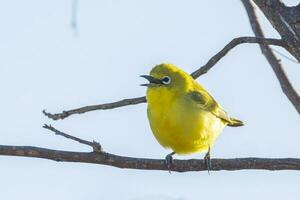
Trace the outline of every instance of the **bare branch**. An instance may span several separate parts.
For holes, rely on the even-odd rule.
[[[247,43],[269,44],[278,46],[285,47],[285,43],[281,40],[277,39],[271,39],[256,37],[239,37],[234,39],[230,42],[220,51],[215,55],[203,66],[191,74],[192,77],[196,79],[197,78],[202,75],[206,73],[222,58],[232,49],[238,45],[240,44]],[[48,117],[54,120],[57,120],[66,118],[74,114],[80,114],[91,111],[98,110],[102,110],[111,109],[124,106],[133,105],[146,102],[146,98],[144,97],[137,97],[139,98],[126,99],[119,101],[116,102],[97,105],[87,106],[62,112],[62,113],[53,114],[49,113],[44,110],[43,113]]]
[[[103,152],[76,152],[55,150],[43,148],[27,146],[10,146],[0,145],[0,155],[13,156],[30,157],[47,159],[56,161],[69,162],[89,163],[112,166],[119,168],[153,170],[160,170],[169,171],[165,164],[165,160],[161,159],[155,159],[135,158],[120,156]],[[267,170],[300,170],[300,159],[296,158],[237,158],[233,159],[211,159],[212,167],[211,171],[230,170],[256,169]],[[200,159],[180,160],[175,159],[171,167],[171,171],[183,172],[194,171],[206,171],[207,169],[204,160]]]
[[[48,117],[54,120],[63,119],[68,117],[71,115],[76,114],[80,114],[91,111],[98,110],[103,110],[112,109],[125,106],[138,104],[140,103],[144,103],[146,102],[146,98],[144,97],[137,97],[139,98],[125,99],[111,103],[102,104],[96,105],[87,106],[62,112],[62,113],[53,114],[49,113],[44,110],[43,111],[44,114]]]
[[[300,32],[299,22],[300,22],[299,14],[295,14],[299,12],[299,7],[287,7],[282,1],[278,0],[272,0],[268,1],[264,0],[253,0],[263,13],[272,25],[279,33],[283,41],[287,44],[286,49],[300,62],[300,35],[297,34]],[[249,0],[248,0],[247,4],[250,4]]]
[[[241,44],[245,43],[249,43],[268,44],[278,46],[285,47],[285,45],[283,41],[278,39],[270,39],[258,37],[239,37],[234,39],[230,42],[220,51],[215,55],[203,66],[199,69],[192,73],[191,76],[196,79],[197,78],[202,75],[206,73],[222,58],[232,49],[238,45]]]
[[[128,157],[116,155],[102,151],[99,143],[84,140],[60,131],[49,125],[44,125],[44,128],[54,132],[56,134],[80,143],[93,147],[93,152],[78,152],[57,150],[37,147],[29,146],[14,146],[0,145],[0,155],[7,156],[15,156],[39,158],[63,162],[70,162],[87,163],[104,165],[117,167],[118,168],[137,169],[150,170],[159,170],[183,172],[194,171],[206,171],[207,167],[204,160],[202,159],[179,160],[175,159],[169,169],[167,166],[164,159],[152,159]],[[217,171],[224,170],[260,169],[271,170],[300,170],[300,159],[296,158],[237,158],[233,159],[211,159],[212,166],[211,170]]]
[[[60,131],[56,129],[50,125],[45,124],[43,127],[44,128],[49,130],[53,132],[57,135],[59,135],[72,140],[75,141],[79,142],[79,143],[87,145],[92,147],[94,152],[100,152],[102,151],[102,147],[101,147],[100,143],[99,143],[95,141],[92,142],[78,138],[73,136]]]
[[[300,114],[300,98],[298,94],[293,87],[288,78],[282,66],[276,57],[273,53],[269,46],[265,44],[261,44],[260,47],[262,51],[262,52],[271,66],[278,79],[281,86],[282,90],[287,97],[293,105],[299,114]],[[264,35],[257,18],[253,7],[249,0],[242,0],[242,2],[247,12],[253,32],[254,32],[255,36],[262,38],[264,37]]]

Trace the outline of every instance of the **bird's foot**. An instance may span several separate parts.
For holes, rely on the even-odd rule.
[[[165,157],[165,164],[171,174],[171,166],[173,163],[173,157],[172,156],[176,153],[174,152],[173,152],[169,154]]]
[[[210,156],[210,147],[204,158],[205,164],[207,168],[208,174],[210,174],[210,171],[212,167]]]

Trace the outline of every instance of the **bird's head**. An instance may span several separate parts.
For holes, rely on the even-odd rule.
[[[146,86],[150,89],[166,89],[170,90],[175,89],[182,90],[188,87],[189,83],[193,81],[192,77],[180,69],[175,66],[171,64],[167,64],[163,63],[163,64],[156,65],[150,72],[150,75],[144,75],[140,76],[150,81],[146,84],[142,84],[142,86]]]

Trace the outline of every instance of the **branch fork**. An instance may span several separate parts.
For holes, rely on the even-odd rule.
[[[44,124],[43,128],[47,129],[53,132],[57,135],[59,135],[71,140],[78,142],[82,144],[88,145],[88,146],[92,147],[93,151],[94,152],[98,153],[102,153],[102,147],[99,142],[97,142],[93,140],[92,142],[85,140],[79,138],[74,136],[70,135],[58,130],[52,126],[50,125]]]

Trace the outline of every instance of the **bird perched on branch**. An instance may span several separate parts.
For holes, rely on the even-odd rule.
[[[199,152],[207,151],[205,157],[205,161],[208,171],[211,167],[210,156],[210,149],[213,144],[225,126],[230,126],[235,127],[244,125],[242,121],[230,117],[205,89],[188,74],[171,64],[161,64],[156,66],[151,70],[150,75],[142,75],[141,77],[145,78],[150,82],[141,86],[148,86],[146,98],[148,103],[147,112],[150,126],[154,135],[157,140],[163,147],[172,149],[174,151],[166,156],[166,164],[169,169],[172,163],[172,155],[177,154],[189,154]]]

